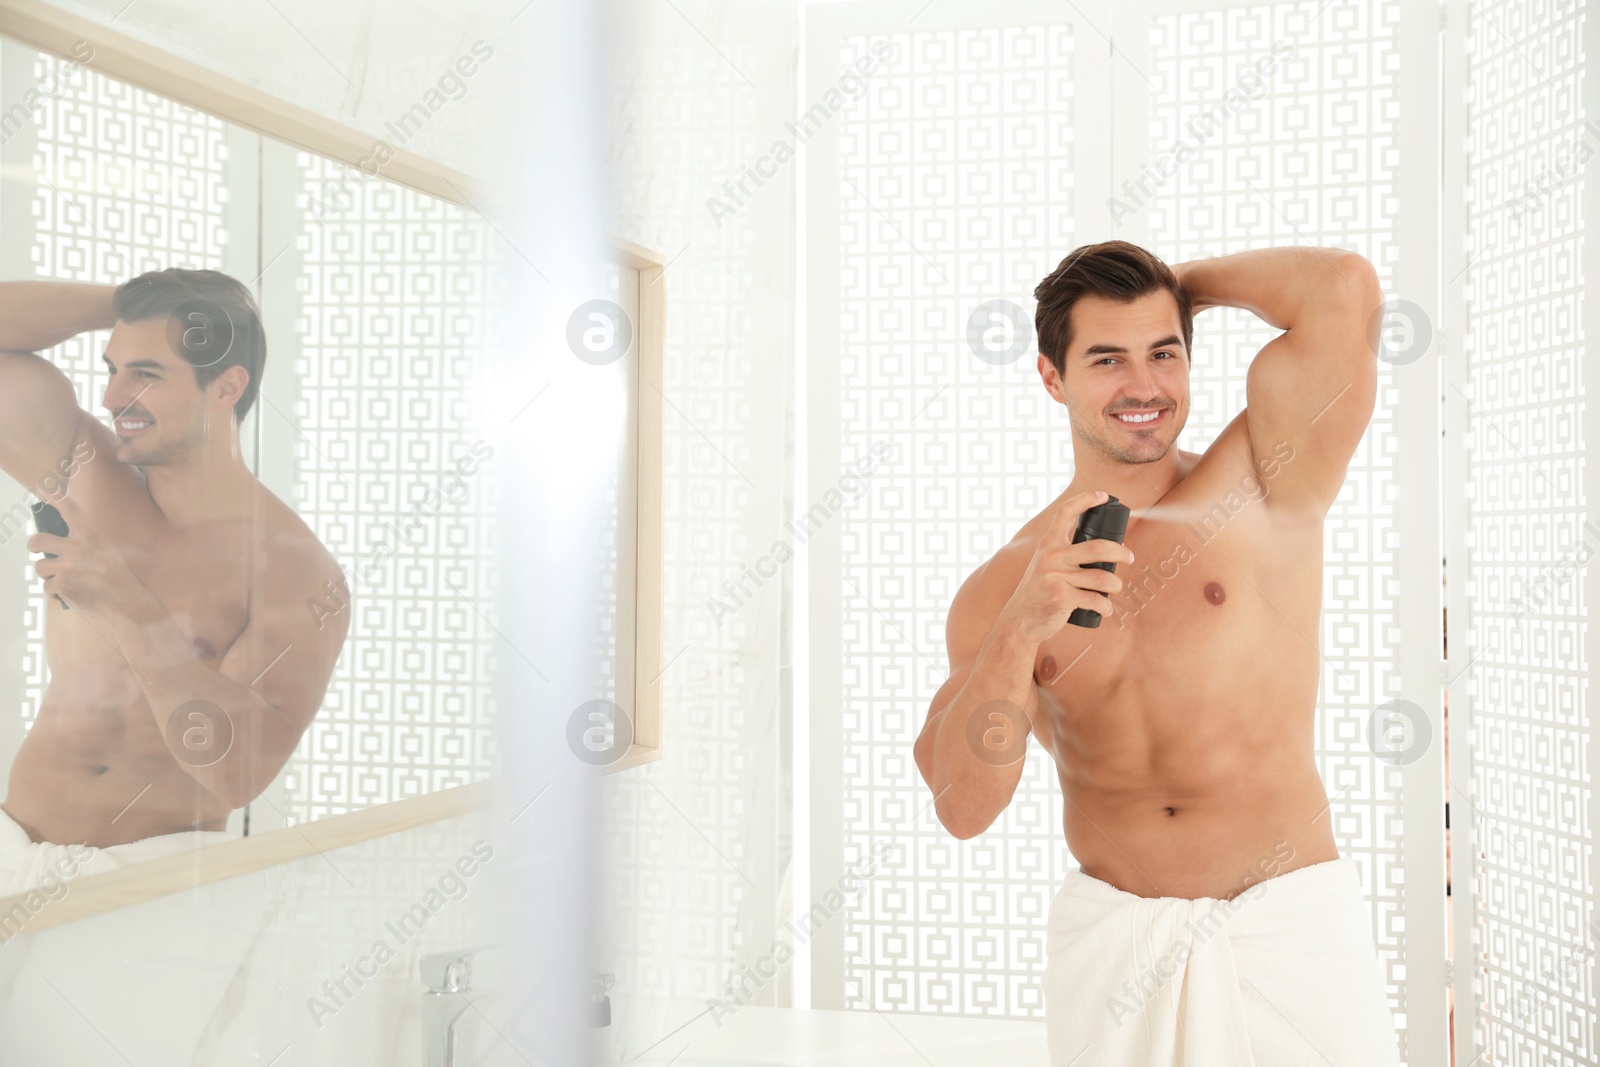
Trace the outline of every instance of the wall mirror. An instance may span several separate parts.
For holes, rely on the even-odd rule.
[[[1,388],[32,400],[3,430],[0,553],[0,769],[6,797],[0,835],[97,846],[117,865],[424,797],[484,780],[491,768],[496,604],[496,457],[479,398],[500,302],[495,228],[471,208],[421,191],[407,176],[427,170],[436,189],[471,188],[461,175],[416,159],[335,161],[102,73],[104,46],[51,54],[10,38],[0,43],[0,98],[12,103],[0,142],[0,224]],[[37,569],[35,502],[54,501],[76,545],[59,553],[61,597],[49,592]],[[123,296],[134,321],[102,321],[116,286],[140,278]],[[238,355],[255,342],[254,312],[266,345],[258,375]],[[66,442],[60,477],[28,475]]]
[[[0,368],[42,398],[13,410],[0,485],[0,688],[17,712],[0,717],[0,912],[22,915],[29,930],[453,814],[482,801],[492,765],[498,581],[496,432],[485,388],[508,282],[501,231],[477,210],[467,176],[100,28],[55,13],[0,41],[0,99],[14,101],[0,138],[0,308],[8,309]],[[617,455],[612,644],[595,681],[601,715],[583,723],[574,752],[603,771],[632,767],[660,756],[661,370],[666,261],[650,250],[614,241],[596,321],[576,321],[583,361],[614,380],[628,424]],[[27,901],[42,877],[96,876],[41,917]],[[241,359],[258,321],[266,360]],[[74,862],[80,844],[95,846],[94,862]],[[105,571],[111,594],[85,579]]]

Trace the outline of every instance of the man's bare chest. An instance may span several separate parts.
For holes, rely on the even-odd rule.
[[[1125,586],[1112,600],[1114,609],[1095,629],[1068,625],[1040,645],[1035,657],[1034,681],[1065,711],[1092,707],[1131,690],[1166,694],[1172,704],[1232,679],[1240,682],[1269,663],[1274,645],[1294,638],[1296,627],[1315,635],[1320,552],[1285,554],[1265,515],[1229,515],[1224,522],[1200,513],[1169,521],[1135,520],[1124,542],[1135,554],[1135,563],[1117,568]],[[1285,580],[1289,571],[1303,571],[1298,580]]]
[[[256,549],[244,523],[229,523],[178,534],[132,529],[126,531],[118,546],[130,570],[161,604],[201,659],[218,663],[248,623],[253,575],[256,571]],[[104,636],[87,632],[89,623],[50,599],[52,660],[58,660],[57,649],[74,661],[105,645]],[[103,649],[115,657],[115,649]]]
[[[254,558],[247,541],[241,537],[236,543],[226,544],[216,541],[181,546],[178,552],[157,549],[146,557],[141,578],[168,611],[203,659],[220,659],[247,625]]]

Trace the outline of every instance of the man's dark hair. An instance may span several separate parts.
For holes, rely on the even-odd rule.
[[[187,315],[196,307],[207,310],[206,319],[215,319],[219,311],[227,321],[214,323],[226,345],[226,354],[219,358],[196,351],[187,351],[183,343],[173,344],[172,349],[189,363],[202,390],[231,366],[242,366],[249,378],[234,407],[235,421],[241,423],[256,399],[266,356],[266,340],[257,304],[249,289],[237,279],[218,271],[170,268],[142,274],[118,286],[113,297],[117,319],[130,323],[168,315],[183,308]],[[173,337],[183,337],[181,324]]]
[[[1035,289],[1036,308],[1035,325],[1039,352],[1049,358],[1059,374],[1065,374],[1064,361],[1073,336],[1070,314],[1073,305],[1083,296],[1094,296],[1127,303],[1162,288],[1172,293],[1177,303],[1186,355],[1190,352],[1193,332],[1193,317],[1190,298],[1170,268],[1157,256],[1138,246],[1119,239],[1080,247],[1067,256]]]

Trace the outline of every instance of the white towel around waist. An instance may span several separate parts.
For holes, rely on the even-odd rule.
[[[182,831],[106,847],[33,841],[26,830],[0,808],[0,897],[38,890],[46,901],[66,893],[65,885],[78,877],[122,868],[136,863],[198,848],[231,839],[227,831]],[[0,941],[14,933],[0,915]]]
[[[1233,899],[1142,898],[1075,870],[1051,902],[1044,990],[1052,1067],[1399,1067],[1395,1033],[1356,863],[1345,857],[1300,868],[1259,883]]]

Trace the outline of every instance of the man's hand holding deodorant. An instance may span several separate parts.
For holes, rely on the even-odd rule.
[[[1002,623],[1030,643],[1039,644],[1058,633],[1079,612],[1094,615],[1094,626],[1102,616],[1113,612],[1110,596],[1121,591],[1124,581],[1112,572],[1116,563],[1133,562],[1133,553],[1121,544],[1129,509],[1102,491],[1082,493],[1063,502],[1057,509],[1017,587],[1000,614]]]

